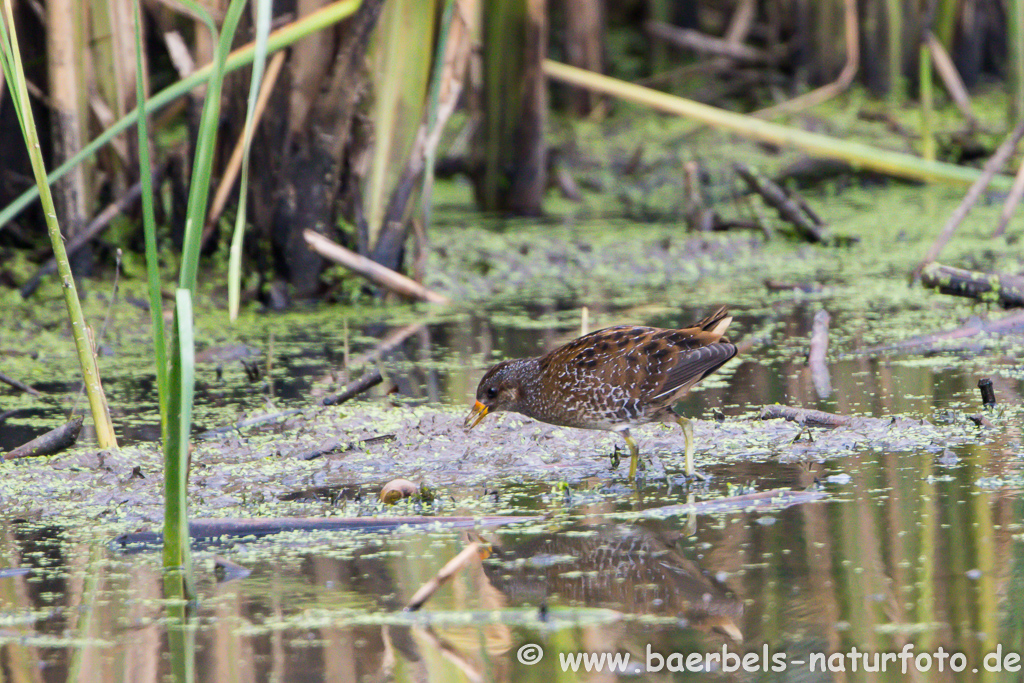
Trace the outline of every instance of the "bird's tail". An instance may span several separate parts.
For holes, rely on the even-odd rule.
[[[726,306],[721,306],[708,316],[701,320],[695,323],[692,327],[699,328],[712,334],[719,336],[723,335],[731,322],[733,318],[729,314]]]

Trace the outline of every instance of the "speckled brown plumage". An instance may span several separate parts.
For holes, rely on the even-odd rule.
[[[475,426],[489,411],[510,410],[551,424],[590,429],[601,429],[622,432],[632,452],[631,475],[635,474],[636,447],[629,433],[631,427],[655,421],[680,421],[687,436],[687,473],[692,474],[692,450],[687,422],[672,411],[671,406],[685,395],[687,391],[734,356],[737,348],[722,335],[732,319],[723,306],[703,320],[683,329],[664,329],[636,326],[618,326],[604,329],[579,338],[540,357],[511,360],[497,364],[486,373],[478,386],[474,411],[467,420],[467,426]]]

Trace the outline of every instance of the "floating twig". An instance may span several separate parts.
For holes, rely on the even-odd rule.
[[[324,406],[338,405],[347,401],[375,386],[381,383],[383,379],[379,369],[375,369],[366,373],[356,380],[350,383],[340,392],[336,394],[324,397],[321,402]]]
[[[3,461],[36,456],[52,455],[72,446],[77,440],[83,424],[83,417],[79,415],[63,425],[44,434],[13,450],[0,456]]]
[[[446,563],[435,576],[422,585],[415,593],[406,607],[404,611],[417,611],[443,585],[475,559],[479,560],[481,543],[474,541],[469,544],[457,555]]]
[[[1024,120],[1014,128],[1014,129],[985,164],[981,175],[973,183],[922,261],[915,269],[912,275],[912,280],[918,280],[927,265],[936,260],[959,226],[989,185],[994,177],[1005,165],[1016,149],[1020,140],[1024,135]]]
[[[0,373],[0,382],[3,382],[21,391],[28,393],[33,396],[39,396],[41,392],[20,381],[10,377],[3,373]]]
[[[824,399],[831,395],[832,389],[829,371],[826,360],[829,337],[829,330],[830,314],[823,309],[815,313],[809,346],[808,359],[808,366],[811,372],[813,384],[819,398]]]
[[[760,420],[777,419],[784,419],[811,427],[821,427],[830,429],[848,425],[854,418],[850,416],[833,414],[822,411],[774,404],[762,407],[759,416]]]
[[[1024,277],[997,273],[989,273],[960,269],[932,262],[927,265],[921,274],[922,286],[936,288],[940,293],[970,298],[985,302],[995,302],[1004,308],[1024,307]]]
[[[310,229],[305,229],[303,235],[308,245],[319,254],[344,266],[375,284],[405,297],[441,304],[450,303],[448,298],[429,289],[411,279],[372,260],[349,250]]]
[[[809,211],[806,203],[794,193],[788,193],[771,180],[757,173],[743,163],[735,163],[732,168],[744,180],[751,189],[762,197],[766,203],[776,209],[781,218],[792,224],[803,237],[812,242],[826,242],[827,238],[824,231],[824,223],[813,211]]]

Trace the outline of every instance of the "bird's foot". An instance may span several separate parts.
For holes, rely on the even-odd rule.
[[[614,448],[614,450],[610,456],[610,470],[616,470],[620,463],[620,450],[617,444]]]

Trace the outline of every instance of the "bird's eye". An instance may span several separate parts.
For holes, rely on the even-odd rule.
[[[497,397],[498,391],[496,387],[492,387],[487,389],[486,395],[488,399],[493,399]]]

